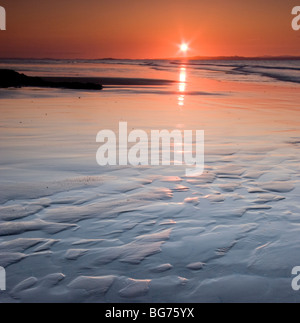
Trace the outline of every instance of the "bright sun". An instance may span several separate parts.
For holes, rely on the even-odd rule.
[[[187,52],[189,48],[188,46],[189,45],[184,43],[180,45],[180,50],[183,52]]]

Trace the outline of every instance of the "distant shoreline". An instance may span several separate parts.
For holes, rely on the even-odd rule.
[[[204,56],[182,57],[160,58],[141,58],[137,59],[131,58],[87,58],[89,59],[83,58],[17,58],[19,57],[11,58],[0,58],[0,61],[16,60],[23,61],[29,60],[36,61],[44,60],[53,61],[143,61],[148,60],[146,61],[151,61],[160,60],[158,61],[167,60],[165,61],[171,60],[175,60],[179,61],[186,60],[219,61],[282,61],[293,60],[300,61],[300,56],[290,56],[259,56],[255,57],[233,56]]]

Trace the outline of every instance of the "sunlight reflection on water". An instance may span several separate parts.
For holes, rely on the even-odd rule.
[[[181,67],[180,69],[179,80],[179,91],[180,95],[178,97],[178,105],[182,107],[183,106],[184,106],[185,97],[186,85],[186,69],[185,67]]]

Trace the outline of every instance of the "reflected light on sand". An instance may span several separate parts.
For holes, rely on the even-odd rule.
[[[184,106],[185,97],[186,85],[186,69],[185,67],[181,67],[180,69],[179,82],[179,92],[180,94],[178,98],[178,105],[180,106]]]

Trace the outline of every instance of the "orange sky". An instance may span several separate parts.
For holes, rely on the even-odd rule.
[[[177,45],[183,40],[190,41],[191,50],[188,56],[225,56],[238,55],[242,56],[285,55],[300,55],[300,32],[292,31],[291,24],[293,17],[291,13],[293,7],[300,4],[300,0],[153,0],[35,0],[0,0],[0,5],[6,8],[7,14],[7,31],[0,31],[0,57],[73,58],[100,58],[104,57],[127,58],[160,58],[176,56],[178,51]]]

